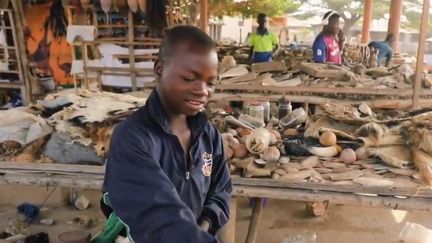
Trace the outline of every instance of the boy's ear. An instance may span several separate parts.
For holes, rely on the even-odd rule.
[[[156,78],[156,81],[159,82],[161,78],[163,70],[163,62],[159,60],[157,60],[154,65],[154,74]]]

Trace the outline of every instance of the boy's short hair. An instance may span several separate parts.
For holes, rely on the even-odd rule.
[[[198,28],[191,26],[184,25],[180,25],[172,28],[166,31],[161,44],[158,55],[159,60],[166,61],[173,56],[175,52],[177,47],[182,44],[186,43],[194,48],[214,49],[215,45],[214,41],[204,32]]]
[[[267,15],[263,13],[259,13],[257,16],[257,20],[259,20],[263,19],[267,17]]]

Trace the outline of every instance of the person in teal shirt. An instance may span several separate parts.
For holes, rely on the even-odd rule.
[[[257,18],[258,27],[256,33],[252,33],[249,38],[249,44],[251,47],[249,58],[254,62],[267,62],[272,60],[272,55],[273,51],[277,48],[278,44],[278,40],[276,35],[267,29],[268,20],[266,14],[260,13]]]

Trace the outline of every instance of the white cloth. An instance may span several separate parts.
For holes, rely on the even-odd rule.
[[[79,25],[69,25],[67,29],[67,40],[69,43],[73,43],[77,36],[81,37],[84,41],[93,41],[95,38],[95,26]]]
[[[34,115],[20,110],[17,108],[12,110],[0,111],[0,143],[10,140],[15,141],[19,143],[24,146],[39,138],[43,137],[51,133],[53,129],[43,118]]]
[[[100,44],[98,47],[99,50],[102,55],[102,56],[117,55],[128,55],[129,53],[129,49],[124,47],[119,46],[114,44]],[[159,49],[137,49],[133,51],[135,55],[154,54],[158,53]]]

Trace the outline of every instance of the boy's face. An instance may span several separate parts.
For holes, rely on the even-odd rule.
[[[261,17],[259,18],[258,18],[257,22],[260,27],[267,28],[268,22],[267,17]]]
[[[169,106],[169,110],[177,114],[182,114],[191,116],[196,114],[203,109],[210,96],[214,91],[217,77],[218,61],[216,51],[210,49],[193,47],[188,44],[180,44],[166,63],[158,63],[156,69],[156,75],[160,81],[159,88],[166,105]]]

